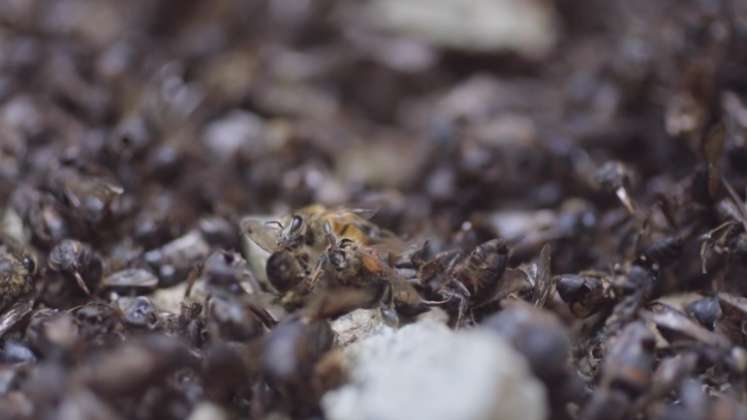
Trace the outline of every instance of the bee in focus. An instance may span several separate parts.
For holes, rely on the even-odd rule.
[[[279,220],[266,220],[255,217],[248,217],[242,220],[241,227],[247,238],[270,255],[266,263],[267,280],[279,291],[286,291],[296,286],[306,277],[311,275],[321,255],[331,246],[335,246],[338,240],[346,239],[358,245],[383,249],[400,249],[399,241],[393,233],[380,228],[365,218],[362,211],[346,209],[331,210],[319,205],[313,205],[303,208]]]
[[[11,248],[6,246],[0,245],[0,311],[6,309],[17,300],[22,297],[31,293],[34,288],[34,279],[37,273],[37,264],[34,256]]]
[[[308,251],[316,251],[316,255],[320,254],[328,244],[328,236],[330,232],[338,239],[346,238],[362,245],[371,245],[395,241],[399,241],[393,233],[379,227],[367,219],[367,211],[341,208],[332,210],[320,205],[312,205],[303,208],[279,220],[265,220],[255,217],[248,217],[242,220],[242,230],[253,242],[270,253],[282,249],[297,249],[303,246]]]
[[[269,221],[254,217],[247,217],[242,222],[242,231],[250,241],[270,254],[266,262],[265,273],[268,281],[282,296],[282,305],[292,308],[299,307],[314,290],[355,289],[369,291],[370,302],[377,302],[386,295],[393,301],[404,302],[413,302],[417,300],[417,292],[391,268],[391,261],[406,247],[393,233],[379,227],[364,217],[362,211],[346,209],[328,209],[319,205],[312,205],[301,209],[285,218]]]

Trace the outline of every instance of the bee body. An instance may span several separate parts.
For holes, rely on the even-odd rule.
[[[34,279],[36,272],[36,263],[34,258],[29,255],[23,255],[12,251],[4,246],[0,246],[0,310],[3,310],[9,306],[18,299],[32,292],[34,287]]]
[[[405,249],[404,244],[392,233],[367,220],[359,211],[342,208],[330,209],[320,205],[312,205],[303,208],[290,215],[275,221],[262,220],[258,218],[247,218],[242,221],[243,233],[259,247],[270,253],[265,271],[268,281],[282,296],[281,301],[284,306],[294,308],[301,306],[312,293],[346,288],[368,291],[371,296],[382,296],[387,285],[400,290],[400,279],[389,263],[395,255]]]

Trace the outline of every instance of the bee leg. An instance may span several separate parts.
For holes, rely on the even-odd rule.
[[[92,294],[91,293],[88,287],[84,281],[82,277],[78,271],[75,271],[74,274],[75,279],[78,286],[84,291],[86,295],[90,296]]]
[[[184,294],[184,298],[188,298],[191,294],[194,285],[199,276],[202,269],[201,264],[196,264],[190,271],[188,275],[187,282],[187,286]]]
[[[307,280],[301,283],[305,290],[310,291],[314,289],[320,282],[324,273],[324,265],[327,261],[327,254],[325,253],[320,256],[320,257],[310,276],[308,275],[306,276]]]
[[[399,317],[395,307],[394,296],[391,284],[386,284],[382,299],[383,304],[380,308],[382,318],[386,324],[394,328],[399,328]]]
[[[463,327],[469,324],[474,324],[475,322],[471,312],[470,313],[468,309],[469,305],[469,299],[462,295],[458,294],[456,295],[457,305],[457,312],[456,327]]]
[[[397,313],[395,308],[391,306],[386,306],[381,308],[381,312],[382,318],[386,324],[394,328],[399,328],[399,317]]]
[[[474,322],[473,316],[469,310],[470,300],[469,292],[464,293],[467,289],[463,290],[457,286],[458,291],[451,288],[444,289],[441,293],[443,297],[442,304],[448,304],[453,308],[452,304],[456,303],[456,313],[454,321],[454,327],[458,328]],[[453,314],[452,310],[448,311]],[[459,282],[455,282],[456,284],[460,284]]]

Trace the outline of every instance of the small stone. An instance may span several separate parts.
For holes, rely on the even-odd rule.
[[[376,309],[357,309],[339,317],[331,323],[331,327],[335,334],[335,343],[342,347],[346,347],[354,343],[372,336],[383,333],[385,331],[392,331],[392,328],[387,325],[382,318],[380,310]]]
[[[404,327],[397,331],[391,329],[352,344],[345,350],[351,367],[349,384],[323,395],[322,406],[326,417],[331,420],[407,420],[417,418],[436,420],[541,420],[547,417],[545,389],[530,373],[526,361],[503,340],[487,332],[477,330],[454,332],[443,325],[429,321],[422,321]]]
[[[258,142],[263,140],[264,134],[264,124],[261,118],[249,112],[235,110],[230,112],[222,118],[212,122],[206,127],[203,139],[205,144],[215,156],[222,160],[229,159],[244,148],[251,147]]]
[[[197,405],[189,416],[188,420],[227,420],[228,416],[224,409],[217,405],[209,402],[202,402]]]
[[[558,32],[555,13],[548,1],[505,0],[376,0],[371,6],[370,15],[374,24],[385,29],[417,37],[434,45],[468,51],[486,52],[501,51],[512,51],[530,58],[540,58],[546,56],[557,42]]]

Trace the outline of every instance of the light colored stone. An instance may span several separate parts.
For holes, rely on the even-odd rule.
[[[2,217],[0,220],[0,236],[13,241],[18,244],[28,244],[30,240],[30,232],[24,226],[23,221],[16,211],[9,207],[2,212]]]
[[[197,405],[189,416],[188,420],[228,420],[228,416],[226,412],[221,407],[210,402],[202,402]]]
[[[335,340],[336,344],[342,347],[347,347],[353,343],[384,332],[391,332],[392,328],[383,321],[380,310],[376,309],[358,309],[339,317],[331,323],[331,327],[335,334]]]
[[[544,386],[530,374],[524,358],[501,339],[489,333],[477,330],[454,332],[444,325],[430,321],[421,321],[396,331],[390,329],[352,344],[345,349],[351,363],[351,379],[348,384],[324,395],[322,405],[327,418],[331,420],[406,420],[419,418],[433,420],[540,420],[546,418],[547,412]]]
[[[194,287],[189,299],[185,299],[185,294],[187,287],[187,282],[183,282],[168,288],[160,288],[150,295],[152,301],[154,305],[159,311],[174,314],[179,314],[182,302],[188,303],[196,301],[200,302],[204,295],[196,292]]]
[[[550,52],[557,40],[557,19],[549,1],[538,0],[376,0],[370,8],[371,19],[377,26],[400,33],[417,37],[436,45],[464,50],[488,52],[493,51],[510,50],[531,58],[541,58]]]
[[[243,148],[256,146],[256,143],[263,141],[264,133],[264,123],[261,118],[251,113],[238,110],[233,110],[223,117],[208,124],[204,132],[203,141],[211,152],[217,157],[222,160],[226,160],[231,158]]]

